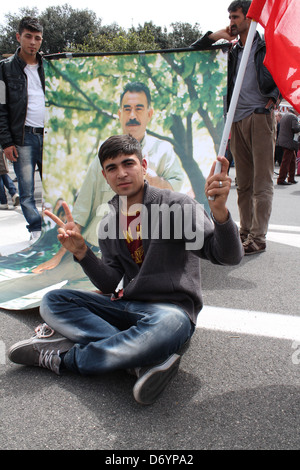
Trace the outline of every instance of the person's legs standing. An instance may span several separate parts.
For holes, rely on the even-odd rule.
[[[8,174],[4,174],[6,175],[2,175],[3,182],[4,184],[8,190],[9,194],[10,194],[12,198],[17,191],[17,190],[13,182],[9,176]]]
[[[242,242],[246,239],[251,230],[253,211],[253,202],[252,198],[253,194],[253,174],[254,170],[253,165],[251,147],[251,141],[250,137],[251,133],[251,116],[233,124],[231,130],[231,142],[230,140],[231,150],[235,162],[237,186],[238,205],[240,218],[240,231]]]
[[[293,184],[298,183],[295,181],[296,165],[296,153],[297,152],[293,151],[293,154],[291,159],[290,162],[288,173],[288,183],[292,183]]]
[[[6,187],[12,199],[13,205],[16,206],[19,204],[19,196],[17,192],[17,190],[14,184],[14,183],[8,174],[4,174],[6,175],[2,175],[3,183]]]
[[[269,221],[271,215],[273,199],[274,186],[273,182],[274,168],[274,154],[276,138],[276,123],[273,115],[257,114],[252,114],[252,148],[254,167],[253,192],[253,219],[250,233],[253,240],[261,244],[265,244]]]
[[[240,227],[241,235],[248,233],[248,246],[244,246],[246,254],[251,254],[265,249],[265,243],[268,224],[272,209],[273,191],[274,153],[276,134],[276,124],[273,114],[253,114],[239,122],[233,124],[231,134],[231,147],[235,160],[238,186],[237,190],[238,194],[238,203],[240,215]],[[254,247],[249,247],[249,243],[253,245],[254,241]]]
[[[294,155],[294,151],[290,149],[284,148],[283,156],[282,161],[280,166],[279,175],[277,181],[277,185],[282,185],[287,184],[286,179],[287,175],[289,171],[290,165]]]
[[[0,175],[0,209],[8,209],[7,197],[6,194],[3,179],[4,175]]]
[[[17,148],[19,156],[16,162],[14,162],[14,168],[18,181],[21,207],[25,218],[28,223],[27,228],[29,232],[37,232],[41,231],[41,217],[35,203],[34,194],[35,184],[34,180],[35,174],[35,170],[37,163],[42,161],[43,134],[34,134],[29,132],[25,132],[24,146],[18,146]]]

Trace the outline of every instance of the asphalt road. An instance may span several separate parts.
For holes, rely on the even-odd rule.
[[[149,461],[151,455],[172,455],[171,464],[178,463],[173,456],[191,454],[194,464],[200,450],[265,449],[300,449],[300,342],[299,259],[300,237],[300,184],[286,187],[276,186],[274,177],[275,191],[273,208],[266,252],[255,256],[245,257],[238,267],[218,267],[203,261],[203,291],[205,306],[190,347],[182,359],[179,372],[155,404],[148,407],[142,407],[135,402],[132,395],[134,378],[124,372],[113,373],[100,377],[81,377],[68,373],[59,377],[48,371],[11,364],[5,356],[9,346],[15,342],[29,337],[40,320],[38,310],[22,311],[1,311],[0,336],[0,450],[102,450],[102,463],[118,463],[140,468],[146,464],[161,464],[167,460]],[[237,223],[236,189],[233,182],[229,200],[229,207]],[[138,463],[132,460],[116,460],[126,450],[126,456],[143,455]],[[230,173],[234,180],[234,168]],[[145,454],[133,453],[144,450]]]

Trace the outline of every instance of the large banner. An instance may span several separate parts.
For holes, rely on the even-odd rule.
[[[227,54],[218,48],[207,51],[184,50],[102,55],[71,55],[65,54],[47,57],[45,61],[46,87],[46,121],[43,157],[43,205],[63,219],[62,200],[66,200],[71,207],[74,219],[81,227],[84,238],[98,256],[97,226],[107,209],[107,203],[113,195],[102,174],[97,155],[101,143],[112,134],[130,133],[141,141],[143,153],[148,163],[147,178],[150,184],[167,187],[189,194],[208,208],[204,192],[205,179],[217,154],[224,123],[224,107],[227,85]],[[57,228],[50,219],[43,217],[42,236],[36,243],[22,252],[0,257],[0,308],[11,309],[24,309],[38,306],[44,293],[51,289],[65,287],[94,289],[80,267],[57,241]]]

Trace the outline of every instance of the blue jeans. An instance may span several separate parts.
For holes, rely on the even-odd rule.
[[[5,191],[5,187],[7,188],[10,195],[12,198],[16,193],[17,191],[15,186],[12,180],[7,173],[3,175],[0,175],[0,203],[3,204],[7,204],[7,197]]]
[[[25,131],[24,146],[17,146],[19,156],[16,162],[14,162],[14,168],[18,181],[20,201],[21,208],[28,225],[26,226],[29,232],[41,230],[41,217],[36,206],[34,195],[35,186],[34,181],[36,165],[41,169],[42,161],[43,134],[35,134]]]
[[[179,307],[173,304],[163,303],[156,303],[122,300],[113,301],[107,296],[94,292],[66,289],[49,291],[43,298],[40,309],[41,315],[45,322],[55,330],[76,344],[67,352],[64,358],[65,366],[69,369],[84,375],[89,374],[97,374],[120,369],[130,369],[162,362],[172,354],[178,351],[192,335],[194,331],[194,326],[185,312]]]

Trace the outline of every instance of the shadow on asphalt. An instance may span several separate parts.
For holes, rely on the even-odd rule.
[[[39,448],[38,432],[42,437],[46,432],[48,439],[41,438],[41,442],[47,442],[47,447],[55,449],[116,449],[120,450],[149,449],[184,449],[298,449],[300,442],[299,433],[300,391],[298,387],[282,385],[264,386],[223,393],[202,401],[192,400],[201,386],[199,379],[191,373],[181,370],[156,403],[151,406],[143,407],[134,402],[131,391],[134,381],[128,374],[122,372],[107,374],[102,377],[83,377],[67,374],[63,377],[55,377],[53,373],[35,368],[17,367],[7,373],[3,389],[4,394],[20,404],[32,396],[32,404],[36,401],[37,395],[46,398],[40,410],[30,409],[22,410],[22,419],[15,427],[16,438],[29,448]],[[27,430],[22,431],[22,421],[27,415]],[[51,393],[52,389],[55,397]]]

